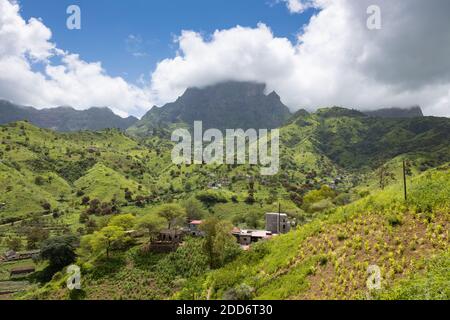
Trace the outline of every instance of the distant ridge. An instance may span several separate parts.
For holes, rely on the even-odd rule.
[[[104,107],[102,108],[94,107],[87,110],[76,110],[71,107],[61,107],[39,110],[32,107],[20,106],[4,100],[0,100],[0,124],[5,124],[17,121],[26,120],[39,127],[65,132],[85,130],[100,130],[108,128],[116,128],[121,130],[125,130],[139,120],[134,117],[123,118],[115,114],[108,108]]]
[[[422,110],[419,106],[413,106],[415,107],[405,108],[385,108],[372,111],[365,111],[364,114],[365,114],[372,117],[389,118],[405,118],[424,117]]]

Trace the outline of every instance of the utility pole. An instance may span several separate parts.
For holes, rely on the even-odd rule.
[[[281,234],[281,204],[279,201],[278,212],[278,234]]]
[[[403,174],[404,190],[404,198],[406,202],[407,200],[407,188],[406,171],[406,160],[403,160]]]

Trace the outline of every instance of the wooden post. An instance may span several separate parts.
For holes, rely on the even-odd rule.
[[[278,216],[278,234],[281,234],[281,204],[279,201]]]
[[[406,171],[406,162],[407,161],[403,160],[403,174],[404,190],[404,198],[406,202],[407,200],[407,188]]]

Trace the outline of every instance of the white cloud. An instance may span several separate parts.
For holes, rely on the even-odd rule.
[[[250,80],[266,82],[269,90],[276,90],[288,106],[293,110],[303,107],[313,108],[321,106],[339,105],[364,109],[395,106],[404,107],[420,104],[427,114],[450,116],[449,99],[450,95],[450,20],[446,16],[450,10],[450,2],[446,0],[423,1],[419,0],[400,1],[378,0],[314,0],[313,6],[320,9],[298,38],[297,43],[291,43],[288,39],[275,37],[268,26],[260,24],[255,28],[236,27],[231,29],[217,31],[207,40],[201,34],[185,30],[178,39],[179,53],[175,58],[162,61],[152,75],[152,88],[160,103],[173,100],[189,86],[203,86],[226,80]],[[380,6],[382,11],[382,29],[374,31],[367,29],[367,7],[374,4]]]
[[[314,6],[314,3],[310,0],[280,0],[284,2],[285,2],[287,7],[291,13],[302,13],[306,10]]]
[[[295,42],[274,36],[269,26],[262,23],[253,28],[239,26],[225,30],[219,30],[207,37],[193,31],[183,31],[176,41],[178,51],[177,56],[160,61],[151,77],[150,84],[131,85],[121,78],[108,76],[100,63],[86,63],[80,57],[57,48],[51,41],[51,32],[40,20],[32,19],[27,22],[20,16],[18,6],[6,0],[0,0],[0,97],[35,106],[71,105],[82,108],[93,106],[111,106],[117,113],[142,115],[152,104],[160,105],[175,100],[186,88],[194,86],[201,87],[228,80],[267,82],[268,90],[276,90],[288,106],[294,111],[302,107],[312,108],[335,105],[366,109],[395,106],[403,107],[420,104],[427,114],[450,116],[450,21],[447,16],[450,11],[450,0],[423,1],[419,0],[400,1],[382,0],[324,0],[290,1],[291,12],[300,12],[311,6],[319,10]],[[380,5],[382,12],[382,30],[371,31],[366,28],[367,6]],[[44,71],[38,72],[32,69],[36,61],[44,65]],[[61,62],[55,63],[55,55]]]
[[[109,106],[121,115],[132,114],[142,114],[151,106],[148,91],[130,84],[120,77],[111,77],[106,74],[100,63],[89,63],[82,60],[78,55],[69,53],[57,48],[51,41],[51,31],[39,20],[32,18],[27,22],[20,16],[18,4],[7,0],[0,0],[0,97],[8,99],[18,103],[31,105],[39,107],[49,107],[61,105],[70,105],[81,109],[93,106]],[[40,72],[34,71],[34,63],[42,63],[45,69]],[[57,64],[53,64],[49,61],[54,59],[62,61]]]

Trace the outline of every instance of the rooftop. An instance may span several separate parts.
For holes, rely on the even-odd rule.
[[[285,213],[266,213],[266,216],[271,216],[275,215],[276,216],[281,215],[279,216],[287,217],[287,214]]]

